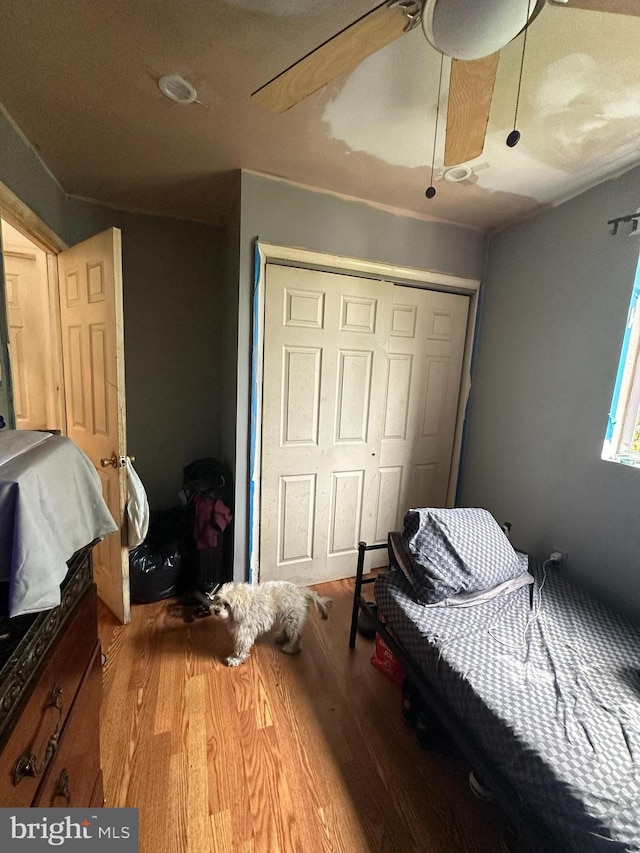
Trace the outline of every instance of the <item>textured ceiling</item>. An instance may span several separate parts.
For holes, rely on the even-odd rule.
[[[359,0],[237,0],[59,0],[48,4],[1,0],[0,101],[68,192],[130,209],[222,223],[235,185],[234,171],[243,168],[399,209],[491,230],[575,194],[640,161],[640,19],[546,6],[529,31],[518,124],[523,138],[515,150],[503,143],[512,126],[522,41],[518,40],[502,50],[485,151],[467,181],[455,184],[440,180],[445,121],[441,121],[436,150],[436,199],[426,201],[423,190],[429,183],[440,58],[418,29],[366,60],[355,70],[280,117],[251,102],[249,93],[378,3]],[[159,94],[156,79],[169,72],[179,72],[196,85],[200,104],[174,105]],[[441,120],[446,102],[447,60]]]

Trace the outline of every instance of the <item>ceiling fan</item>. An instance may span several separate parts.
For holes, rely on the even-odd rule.
[[[386,0],[326,41],[251,94],[252,99],[272,112],[283,113],[339,76],[353,69],[369,56],[420,25],[432,46],[452,60],[448,100],[444,166],[457,165],[480,156],[483,150],[497,70],[499,51],[537,17],[546,3],[562,7],[640,16],[640,0],[502,0]]]

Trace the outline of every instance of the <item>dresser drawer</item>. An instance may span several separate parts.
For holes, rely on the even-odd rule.
[[[100,756],[98,732],[102,689],[102,675],[100,663],[100,646],[96,643],[93,658],[88,672],[81,685],[61,737],[59,747],[49,767],[33,806],[42,807],[88,807],[92,802],[92,797],[100,772]]]
[[[57,751],[59,737],[81,681],[96,646],[97,632],[97,605],[95,587],[92,587],[79,602],[54,644],[45,657],[35,677],[31,691],[19,713],[19,717],[0,757],[0,801],[3,807],[18,807],[31,805],[41,781],[41,777]]]

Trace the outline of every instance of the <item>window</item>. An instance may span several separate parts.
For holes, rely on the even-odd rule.
[[[602,455],[602,459],[633,465],[640,467],[640,319],[639,315],[640,279],[640,261],[637,270],[628,313],[618,369],[615,382]]]

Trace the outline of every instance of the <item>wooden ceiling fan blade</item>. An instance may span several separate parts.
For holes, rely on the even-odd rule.
[[[447,114],[444,165],[448,167],[469,161],[481,155],[483,151],[496,76],[499,56],[499,51],[481,59],[468,61],[452,59]]]
[[[390,4],[386,2],[375,8],[344,29],[250,95],[253,100],[275,113],[283,113],[339,76],[353,69],[369,56],[396,40],[420,21],[419,16],[422,4],[416,0],[415,3]]]
[[[632,16],[640,16],[640,4],[639,0],[548,0],[550,5],[571,8],[627,15]]]

